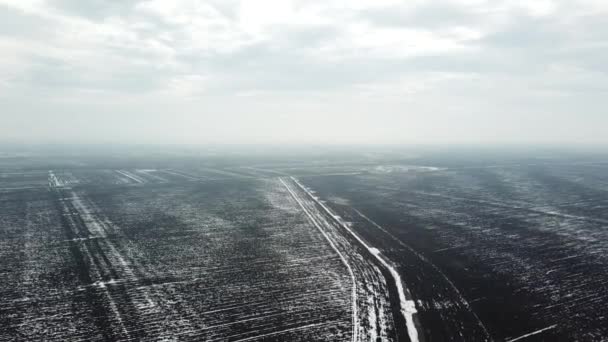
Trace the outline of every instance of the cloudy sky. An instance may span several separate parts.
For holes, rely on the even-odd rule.
[[[608,0],[407,0],[209,0],[0,0],[0,140],[47,142],[218,143],[608,143]]]

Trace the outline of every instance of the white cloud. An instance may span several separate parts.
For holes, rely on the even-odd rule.
[[[335,125],[347,125],[343,141],[361,136],[368,140],[404,141],[411,139],[462,140],[469,126],[471,134],[491,127],[493,120],[506,127],[494,136],[497,140],[512,140],[505,132],[513,132],[517,125],[508,112],[545,117],[550,114],[585,120],[585,114],[597,118],[604,105],[606,88],[608,31],[603,24],[608,18],[608,7],[603,0],[540,0],[536,1],[488,0],[419,0],[406,2],[394,0],[208,0],[151,0],[91,3],[68,0],[0,0],[0,20],[5,19],[0,31],[0,99],[10,107],[35,98],[39,104],[25,103],[17,111],[35,122],[39,116],[64,111],[86,112],[86,106],[93,108],[90,115],[107,115],[108,110],[141,119],[147,113],[156,113],[149,125],[157,125],[156,133],[172,119],[169,108],[180,106],[184,118],[227,134],[225,139],[248,137],[246,126],[223,130],[216,116],[230,117],[235,124],[257,115],[257,122],[275,121],[259,127],[258,137],[272,137],[280,130],[290,129],[286,114],[324,116],[329,127],[313,127],[319,120],[302,120],[309,131],[305,137],[287,134],[280,139],[326,139]],[[434,127],[443,115],[448,120],[457,116],[455,133]],[[542,140],[532,119],[528,130],[522,130],[523,139]],[[195,125],[187,125],[185,136],[196,141]],[[358,123],[348,126],[351,113],[357,113]],[[584,101],[586,113],[573,110]],[[0,132],[15,134],[7,123]],[[7,111],[3,111],[3,122],[13,120]],[[80,136],[85,139],[90,136],[85,129]],[[44,128],[33,130],[43,137]],[[45,108],[45,114],[38,113],[39,105]],[[401,114],[407,106],[407,119]],[[372,134],[364,130],[374,126]]]

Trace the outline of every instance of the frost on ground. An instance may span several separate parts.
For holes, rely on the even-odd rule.
[[[173,174],[183,183],[168,184],[148,175],[154,172],[118,170],[113,177],[127,179],[123,186],[107,178],[115,186],[92,187],[89,182],[73,187],[56,179],[54,173],[40,176],[48,178],[50,189],[0,193],[0,255],[5,265],[1,270],[3,281],[0,285],[0,340],[39,340],[58,341],[71,340],[94,341],[115,340],[250,341],[268,339],[298,341],[348,340],[352,338],[350,288],[349,275],[322,235],[314,229],[283,186],[276,179],[194,183],[179,172]],[[90,180],[99,175],[109,178],[110,172],[88,174]]]
[[[606,340],[608,292],[604,291],[608,272],[608,187],[607,164],[565,164],[456,165],[453,161],[436,168],[411,166],[403,159],[359,163],[349,160],[293,160],[271,168],[263,162],[181,159],[166,163],[117,160],[96,162],[101,169],[86,163],[47,160],[44,166],[8,167],[0,171],[0,341],[26,340],[73,341],[227,341],[385,341],[418,339],[440,341]]]
[[[387,283],[387,275],[390,271],[387,264],[380,261],[380,257],[375,258],[370,255],[371,248],[348,228],[346,224],[307,189],[295,179],[285,177],[280,180],[308,217],[324,236],[340,258],[351,276],[352,288],[352,311],[353,341],[367,341],[375,339],[386,341],[406,338],[405,334],[409,335],[410,340],[417,341],[417,334],[414,326],[413,331],[400,329],[395,323],[395,313],[391,309],[390,287]],[[391,277],[390,281],[395,285],[395,279]],[[399,301],[398,297],[391,300]],[[384,272],[379,268],[384,268]]]
[[[306,184],[319,191],[319,198],[348,198],[348,207],[336,201],[330,203],[365,239],[386,246],[380,250],[397,263],[406,284],[413,294],[425,334],[441,339],[448,337],[462,341],[494,338],[504,340],[604,340],[608,335],[608,297],[603,285],[608,281],[608,235],[605,228],[608,221],[608,189],[607,164],[548,164],[525,164],[453,167],[414,175],[406,173],[371,174],[340,178],[339,182],[329,177],[310,177],[305,179]]]

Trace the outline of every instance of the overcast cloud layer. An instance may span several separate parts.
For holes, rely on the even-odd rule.
[[[236,143],[254,142],[329,143],[608,143],[608,1],[604,0],[440,0],[436,1],[348,0],[216,0],[206,1],[184,0],[0,0],[0,140],[45,142]]]

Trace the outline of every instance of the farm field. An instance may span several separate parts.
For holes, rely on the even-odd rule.
[[[440,156],[403,156],[392,152],[379,154],[320,155],[264,157],[154,156],[131,158],[79,156],[0,158],[0,341],[566,341],[603,341],[608,335],[608,159],[584,156],[545,160],[528,156],[481,160]]]
[[[301,341],[320,340],[348,340],[352,334],[350,279],[340,261],[319,231],[313,229],[285,187],[277,180],[237,180],[198,183],[184,176],[182,182],[177,181],[177,172],[96,171],[39,174],[50,186],[32,190],[6,189],[0,193],[2,206],[1,214],[2,272],[0,324],[0,340],[100,340],[169,340],[242,341],[268,339]]]
[[[523,336],[525,341],[602,341],[608,337],[608,230],[608,163],[592,163],[579,165],[557,165],[545,164],[481,167],[457,167],[428,171],[351,176],[302,178],[302,182],[315,189],[365,239],[382,250],[388,258],[397,262],[406,284],[416,301],[420,320],[426,334],[436,340],[483,340],[484,336],[496,340],[515,340]]]

